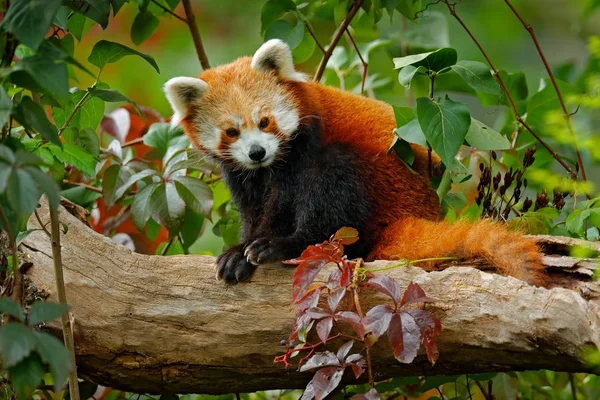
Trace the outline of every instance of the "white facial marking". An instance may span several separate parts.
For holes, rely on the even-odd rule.
[[[280,131],[290,137],[298,128],[299,124],[299,116],[298,112],[295,108],[286,106],[285,104],[281,104],[274,108],[273,112],[273,116],[275,120]]]
[[[230,147],[230,152],[232,156],[239,164],[248,169],[255,169],[268,166],[275,160],[279,152],[279,140],[271,134],[260,131],[259,129],[253,128],[254,129],[242,130],[238,138]],[[259,162],[252,160],[249,156],[250,150],[252,145],[257,145],[265,149],[265,155],[261,161]]]

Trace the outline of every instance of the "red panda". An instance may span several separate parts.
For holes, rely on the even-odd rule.
[[[382,102],[356,95],[314,82],[295,70],[290,49],[284,42],[276,39],[264,43],[252,57],[243,57],[229,64],[204,71],[198,78],[179,77],[168,80],[163,89],[174,111],[173,123],[181,125],[193,144],[221,165],[224,178],[240,211],[242,222],[240,244],[225,251],[217,260],[217,276],[229,283],[248,280],[257,265],[297,257],[307,245],[325,240],[342,226],[353,226],[359,230],[361,240],[348,248],[349,256],[367,259],[418,259],[449,256],[486,259],[501,272],[540,285],[544,284],[545,276],[540,253],[535,241],[490,220],[449,224],[442,219],[438,198],[430,184],[427,171],[428,155],[425,148],[414,144],[415,168],[421,174],[414,174],[394,156],[387,155],[396,123],[392,107]]]

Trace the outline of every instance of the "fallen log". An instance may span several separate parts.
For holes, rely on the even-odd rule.
[[[285,351],[279,341],[288,337],[294,320],[294,307],[290,306],[293,269],[274,265],[260,266],[250,283],[228,286],[215,280],[214,257],[196,255],[163,257],[137,254],[88,228],[85,224],[61,207],[60,218],[69,228],[61,239],[67,295],[73,320],[79,375],[107,386],[144,393],[225,393],[303,387],[312,375],[274,365],[273,358]],[[392,357],[386,339],[377,344],[373,357],[376,379],[405,375],[439,375],[546,368],[560,371],[587,372],[592,370],[581,358],[583,348],[600,346],[600,289],[591,277],[598,264],[596,259],[575,259],[568,256],[569,246],[587,243],[567,238],[539,237],[549,254],[545,258],[553,287],[549,289],[534,287],[511,277],[505,277],[472,268],[476,261],[429,273],[413,266],[385,271],[405,288],[411,280],[420,284],[429,296],[438,299],[432,309],[442,321],[443,331],[438,341],[441,357],[433,367],[421,352],[413,364],[401,364]],[[50,241],[43,231],[35,231],[21,245],[24,261],[31,265],[27,272],[31,288],[49,294],[49,300],[56,300]],[[386,300],[373,293],[364,292],[367,306]],[[48,207],[44,203],[38,212],[43,223],[49,222]],[[29,229],[40,228],[37,218],[30,218]],[[59,336],[60,330],[57,324],[45,327]],[[596,251],[600,251],[600,245],[588,244]],[[379,261],[368,265],[382,265],[389,262]]]

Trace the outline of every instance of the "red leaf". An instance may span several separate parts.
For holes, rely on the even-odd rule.
[[[335,354],[329,351],[325,351],[323,352],[315,353],[306,363],[301,366],[300,373],[311,369],[323,367],[328,366],[341,366],[340,362]]]
[[[343,271],[340,280],[340,285],[344,287],[348,287],[352,282],[354,273],[354,264],[348,260],[344,260],[343,263],[343,267],[342,265]]]
[[[352,369],[356,379],[357,379],[364,373],[366,366],[366,361],[361,354],[351,354],[346,360],[346,364],[351,366]]]
[[[324,251],[322,245],[311,245],[306,248],[298,258],[283,261],[283,263],[288,264],[299,264],[310,259],[317,258],[327,257],[330,255]]]
[[[421,343],[421,333],[414,319],[408,313],[394,313],[392,317],[388,331],[388,338],[394,354],[394,357],[399,361],[405,363],[411,363],[416,356]]]
[[[404,312],[413,317],[421,332],[423,344],[426,349],[428,360],[434,365],[440,355],[434,338],[440,335],[442,328],[441,321],[432,313],[424,310],[416,309],[414,310],[408,310]]]
[[[380,400],[381,398],[379,394],[376,389],[372,388],[367,392],[363,394],[358,394],[351,397],[350,400]]]
[[[399,302],[400,298],[401,291],[400,287],[396,281],[388,276],[384,275],[380,275],[369,280],[367,283],[378,291],[392,298],[396,304]]]
[[[333,319],[332,317],[328,317],[321,320],[317,323],[316,327],[317,333],[319,337],[323,343],[326,343],[330,333],[333,326]]]
[[[294,275],[293,285],[294,289],[293,296],[293,302],[295,302],[302,296],[303,296],[307,289],[313,281],[322,268],[330,261],[329,257],[323,257],[321,258],[312,258],[302,262],[297,268]]]
[[[363,320],[363,324],[367,332],[371,332],[378,338],[384,334],[388,329],[392,315],[393,310],[387,305],[377,305],[368,311]]]
[[[355,341],[351,340],[350,340],[343,345],[339,348],[336,355],[338,359],[340,362],[344,362],[344,360],[346,356],[352,347]]]
[[[289,341],[293,340],[297,337],[299,332],[303,329],[307,328],[310,324],[312,322],[312,318],[308,315],[307,314],[303,314],[303,315],[296,319],[295,325],[291,335],[290,334]]]
[[[343,376],[344,368],[342,367],[335,367],[326,367],[321,369],[316,372],[312,380],[314,387],[314,396],[316,400],[321,400],[331,393],[339,384]]]
[[[337,268],[333,270],[333,271],[330,275],[326,284],[326,287],[331,290],[333,290],[341,285],[340,281],[341,277],[341,271]]]
[[[361,338],[363,338],[365,334],[365,329],[361,320],[358,314],[354,312],[347,311],[336,312],[335,317],[336,321],[340,321],[348,323],[357,334]]]
[[[303,313],[308,309],[317,306],[320,296],[321,290],[318,288],[308,291],[302,298],[297,301],[297,316]]]
[[[328,317],[332,317],[332,313],[327,310],[324,309],[319,307],[314,307],[307,309],[305,313],[307,315],[312,319],[317,320]]]
[[[430,303],[435,302],[435,299],[429,298],[421,287],[416,283],[410,282],[402,297],[401,304],[402,305],[414,303]]]
[[[332,312],[334,312],[342,299],[346,293],[346,291],[345,287],[340,287],[330,292],[330,293],[327,299],[329,307]]]
[[[349,227],[342,227],[333,235],[333,240],[339,240],[341,244],[347,245],[352,244],[359,240],[358,232],[355,228]]]

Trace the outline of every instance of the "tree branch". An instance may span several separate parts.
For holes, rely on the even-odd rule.
[[[183,5],[186,16],[186,21],[191,33],[194,45],[201,65],[204,70],[209,69],[210,66],[198,28],[190,1],[191,0],[182,0]]]
[[[65,286],[75,320],[74,330],[79,374],[107,386],[144,393],[224,393],[303,387],[312,375],[283,369],[273,363],[273,358],[286,352],[280,341],[288,337],[294,321],[293,308],[290,304],[293,269],[275,265],[259,267],[251,283],[231,286],[215,281],[214,257],[204,256],[152,256],[136,254],[93,231],[61,208],[61,220],[69,226],[68,233],[61,235]],[[386,338],[371,349],[376,380],[405,375],[455,374],[543,368],[577,372],[592,371],[581,357],[582,348],[600,345],[600,297],[598,285],[590,280],[597,263],[559,255],[568,253],[568,245],[585,242],[560,237],[543,245],[555,254],[544,258],[545,264],[552,266],[549,273],[553,285],[569,288],[546,289],[533,287],[516,279],[456,266],[430,273],[414,266],[384,271],[405,287],[412,281],[419,283],[429,296],[438,299],[430,308],[442,320],[443,330],[438,342],[441,357],[434,367],[421,352],[413,364],[400,364],[392,357]],[[51,247],[43,232],[36,231],[23,240],[25,256],[34,265],[27,271],[33,285],[50,293],[50,300],[56,300]],[[364,288],[361,293],[362,310],[389,301]],[[45,203],[39,211],[41,221],[45,223],[49,217]],[[35,218],[30,218],[28,228],[40,228]],[[390,265],[382,262],[367,263],[366,267]],[[59,335],[59,324],[47,328]],[[471,261],[462,265],[478,265]]]
[[[567,110],[561,93],[559,89],[553,73],[548,63],[534,31],[532,26],[524,21],[522,17],[509,0],[505,0],[505,2],[519,20],[523,26],[529,33],[550,79],[560,104],[563,115],[569,132],[573,139],[573,144],[576,154],[577,161],[583,182],[587,180],[584,166],[578,146],[575,133],[572,126],[570,118],[571,114]]]
[[[186,19],[173,12],[173,11],[161,4],[159,2],[155,0],[151,0],[152,2],[153,3],[162,9],[167,13],[178,19],[183,22],[187,24],[188,22]]]
[[[340,25],[335,33],[322,58],[313,79],[320,82],[328,61],[332,55],[335,48],[341,39],[347,28],[355,15],[359,10],[364,0],[354,0],[354,1],[348,13]]]
[[[444,4],[448,7],[450,14],[457,20],[476,45],[484,57],[487,63],[492,70],[500,85],[505,93],[507,98],[509,101],[515,115],[515,119],[526,129],[531,133],[534,137],[551,155],[569,174],[572,179],[576,179],[577,175],[561,158],[540,136],[536,134],[533,130],[525,121],[520,114],[513,98],[506,84],[483,48],[479,42],[457,13],[455,10],[456,3],[451,3],[450,0],[442,0]]]

